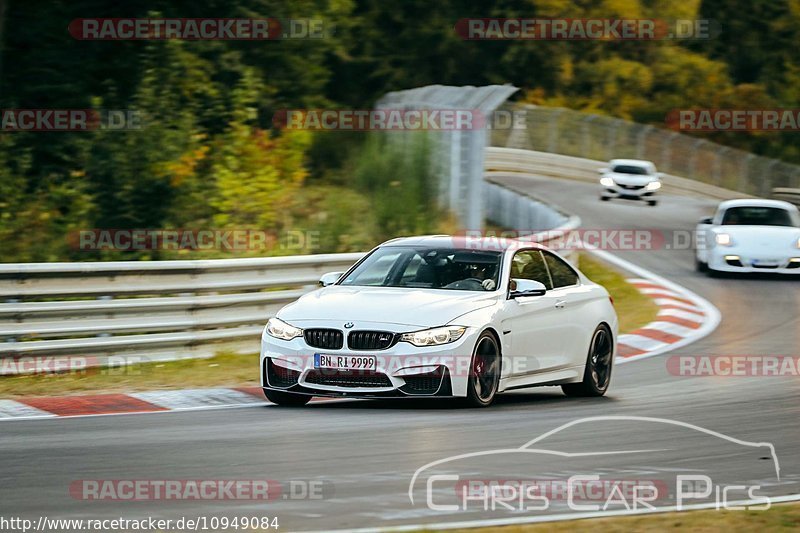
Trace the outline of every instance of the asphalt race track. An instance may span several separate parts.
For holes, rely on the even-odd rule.
[[[49,517],[88,517],[277,516],[283,530],[319,530],[505,518],[519,515],[505,510],[433,511],[418,499],[413,506],[407,493],[414,471],[428,463],[454,455],[498,448],[517,448],[541,434],[580,418],[612,415],[664,418],[689,423],[745,441],[773,443],[780,463],[780,480],[765,455],[679,430],[675,426],[626,421],[599,420],[578,425],[545,439],[552,448],[598,451],[619,449],[658,450],[632,459],[630,455],[601,455],[579,460],[553,460],[546,465],[548,474],[619,472],[618,477],[645,477],[667,472],[707,472],[727,483],[761,486],[760,495],[800,494],[800,377],[679,377],[668,373],[665,361],[672,355],[799,355],[800,281],[767,278],[708,278],[695,272],[691,250],[664,249],[622,252],[618,255],[686,287],[711,301],[722,312],[722,323],[711,336],[675,352],[616,367],[609,396],[601,399],[569,399],[557,389],[543,388],[504,396],[490,409],[457,409],[434,403],[342,401],[317,403],[298,410],[272,406],[191,412],[11,422],[0,425],[0,505],[7,515],[38,517],[46,510]],[[69,496],[69,483],[81,479],[254,479],[324,481],[323,499],[277,499],[271,502],[215,501],[81,501]],[[653,229],[669,234],[674,230],[692,230],[698,218],[711,214],[715,201],[664,195],[657,207],[619,200],[601,204],[596,186],[579,182],[509,176],[500,178],[504,184],[533,194],[582,218],[584,228]],[[509,476],[513,465],[474,464],[475,472]]]

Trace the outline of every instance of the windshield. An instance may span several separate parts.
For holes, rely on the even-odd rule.
[[[498,286],[498,282],[502,253],[453,248],[442,248],[403,246],[386,246],[378,249],[362,262],[339,285],[399,287],[477,291],[492,291]]]
[[[618,165],[613,167],[613,172],[616,173],[626,174],[643,175],[648,175],[648,170],[644,167],[635,166],[631,165]]]
[[[773,207],[767,207],[748,206],[744,207],[733,207],[726,210],[722,221],[722,225],[744,225],[767,226],[795,226],[790,213],[785,209]]]

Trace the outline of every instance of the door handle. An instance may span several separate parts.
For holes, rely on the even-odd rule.
[[[559,309],[563,309],[565,307],[566,303],[566,301],[562,300],[560,300],[555,303],[555,308]]]

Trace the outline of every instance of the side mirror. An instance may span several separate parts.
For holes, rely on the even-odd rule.
[[[540,296],[545,294],[547,290],[544,284],[540,282],[532,280],[515,278],[510,281],[509,288],[509,299],[513,299],[519,297]]]
[[[704,225],[711,225],[713,222],[713,217],[704,217],[706,218],[702,218],[699,222],[699,224]]]
[[[320,287],[324,287],[335,284],[343,274],[343,272],[330,272],[321,276],[318,283]]]

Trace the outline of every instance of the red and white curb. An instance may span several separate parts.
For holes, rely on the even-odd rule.
[[[267,402],[260,387],[243,387],[239,388],[217,388],[152,391],[124,394],[107,394],[22,398],[15,400],[0,400],[0,421],[8,420],[37,419],[59,417],[81,417],[88,416],[213,409],[265,405]]]
[[[659,309],[656,320],[635,331],[618,336],[616,364],[624,363],[661,354],[692,343],[706,336],[716,329],[721,319],[720,311],[711,303],[690,290],[636,265],[607,252],[599,250],[590,251],[601,259],[633,274],[638,277],[627,279],[642,293],[652,298]]]
[[[48,397],[27,397],[14,400],[0,398],[0,422],[8,420],[22,420],[67,417],[80,417],[110,415],[155,413],[177,411],[191,411],[215,409],[249,407],[270,404],[264,396],[261,387],[239,387],[235,388],[212,388],[173,390],[163,390],[129,393],[118,393]],[[338,398],[312,398],[312,403],[323,402],[344,401]]]
[[[706,319],[704,311],[693,302],[661,285],[645,279],[634,278],[626,280],[648,297],[653,298],[655,303],[659,308],[656,321],[649,323],[643,327],[627,334],[620,335],[617,342],[618,357],[626,359],[649,353],[655,350],[666,348],[683,340],[692,337]]]

